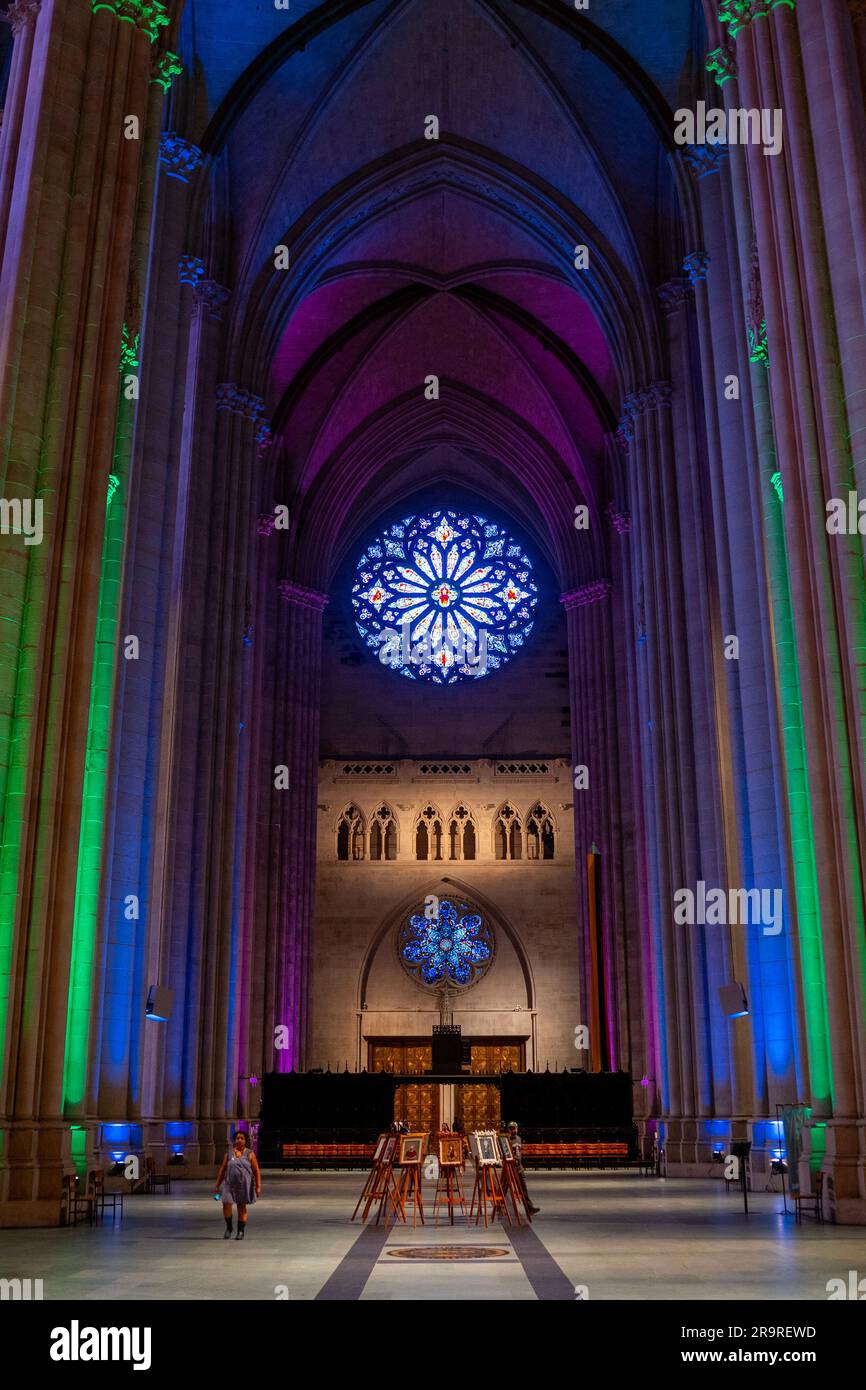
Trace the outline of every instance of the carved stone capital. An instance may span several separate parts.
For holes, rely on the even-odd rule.
[[[852,21],[854,21],[866,19],[866,0],[848,0],[848,6]]]
[[[125,321],[122,325],[120,360],[120,372],[125,373],[133,372],[139,367],[140,336],[138,332],[132,332],[128,324]]]
[[[205,265],[202,258],[190,255],[182,255],[178,261],[179,283],[195,286],[205,277]]]
[[[582,587],[568,592],[562,595],[560,600],[567,612],[577,608],[601,602],[608,596],[612,588],[611,581],[607,579],[600,579]]]
[[[682,308],[687,305],[691,297],[691,285],[686,277],[675,277],[656,288],[656,295],[666,317],[671,317]]]
[[[219,383],[216,388],[216,402],[218,410],[227,410],[240,415],[253,423],[257,423],[264,409],[264,402],[261,397],[234,383]]]
[[[673,390],[672,384],[664,380],[658,380],[651,383],[647,390],[650,398],[650,408],[670,407]]]
[[[629,512],[620,509],[612,501],[605,510],[608,517],[612,528],[617,535],[625,535],[630,533],[632,528],[631,516]]]
[[[184,67],[178,55],[169,51],[157,55],[152,67],[151,83],[161,85],[167,93],[174,78],[183,72]]]
[[[726,81],[738,78],[738,68],[734,46],[727,39],[722,45],[709,53],[706,62],[706,69],[710,74],[715,76],[716,84],[722,87]]]
[[[193,293],[196,304],[206,311],[211,319],[222,320],[222,311],[229,298],[231,293],[229,289],[210,279],[201,279],[194,284]]]
[[[91,0],[91,6],[94,14],[101,10],[107,10],[115,14],[119,20],[131,23],[147,35],[151,42],[155,41],[161,28],[169,25],[170,17],[164,4],[159,0]]]
[[[710,257],[706,251],[697,251],[685,256],[683,266],[693,287],[699,282],[707,280]]]
[[[732,38],[736,38],[741,30],[758,19],[769,17],[773,10],[783,5],[792,10],[796,9],[796,0],[720,0],[718,15],[720,23],[727,26]]]
[[[720,172],[723,161],[729,157],[729,150],[726,144],[719,143],[713,144],[708,143],[700,145],[690,145],[683,147],[682,153],[683,159],[693,177],[697,180],[701,180],[713,174]]]
[[[288,580],[281,580],[278,585],[279,595],[287,602],[314,610],[321,613],[330,601],[330,597],[314,590],[297,585]]]
[[[160,138],[159,156],[168,176],[188,183],[202,165],[204,158],[202,150],[191,142],[186,140],[173,132],[164,132]]]
[[[6,12],[6,19],[12,29],[13,36],[17,38],[24,30],[34,26],[41,7],[41,0],[14,0]]]
[[[762,290],[757,242],[753,237],[746,311],[746,322],[750,362],[762,364],[769,368],[769,354],[767,329]]]

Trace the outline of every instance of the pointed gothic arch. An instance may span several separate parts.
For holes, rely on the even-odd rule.
[[[366,826],[363,812],[351,802],[341,813],[336,826],[336,858],[345,862],[362,860],[365,856]]]
[[[399,829],[396,815],[388,802],[381,802],[371,816],[369,826],[369,857],[370,861],[397,860],[399,846]]]

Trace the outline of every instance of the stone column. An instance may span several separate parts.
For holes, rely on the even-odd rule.
[[[0,439],[3,496],[40,501],[44,509],[44,541],[30,548],[18,537],[3,537],[2,600],[6,621],[0,665],[0,813],[3,849],[0,865],[0,1051],[6,1060],[0,1095],[3,1132],[0,1195],[14,1203],[18,1219],[57,1221],[62,1174],[71,1137],[63,1118],[65,1092],[79,1099],[80,1063],[67,1054],[67,1027],[86,1034],[92,942],[73,932],[94,648],[108,487],[115,444],[121,342],[141,181],[143,140],[123,138],[126,118],[132,113],[147,127],[152,43],[169,14],[155,5],[126,24],[107,8],[94,13],[86,0],[44,0],[35,22],[23,110],[17,81],[18,150],[11,182],[0,286]]]
[[[13,39],[12,61],[0,130],[0,247],[4,246],[21,143],[21,137],[31,71],[36,23],[42,0],[14,0],[6,12],[6,20],[12,29]],[[26,162],[29,153],[26,149],[22,155]],[[38,73],[33,78],[38,81]]]
[[[866,601],[862,538],[858,535],[828,536],[825,505],[829,497],[844,497],[860,483],[866,463],[862,456],[863,286],[861,154],[847,148],[846,135],[863,130],[862,106],[835,91],[850,84],[854,48],[842,5],[754,4],[738,18],[724,5],[718,15],[735,41],[740,105],[783,110],[785,157],[766,157],[760,147],[746,146],[747,171],[766,321],[770,396],[784,498],[784,526],[804,732],[820,923],[818,974],[804,973],[804,992],[812,1033],[829,1037],[832,1072],[818,1097],[821,1109],[833,1111],[821,1138],[837,1212],[866,1220],[866,1123],[855,1118],[866,1113],[866,939],[863,865],[866,861],[866,688],[861,656],[866,639]],[[833,86],[827,58],[832,54]]]
[[[268,786],[273,834],[269,899],[274,906],[273,933],[267,948],[265,1036],[266,1056],[273,1057],[273,1069],[285,1071],[306,1066],[309,1019],[310,941],[314,915],[322,632],[322,616],[328,596],[285,579],[278,584],[281,601],[275,652],[274,725],[271,766],[258,769]],[[276,1029],[285,1029],[274,1052]],[[277,778],[288,785],[276,786]]]

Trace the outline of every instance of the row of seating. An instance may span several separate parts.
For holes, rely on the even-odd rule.
[[[584,1142],[523,1143],[523,1160],[526,1167],[549,1168],[591,1166],[620,1166],[639,1162],[631,1144],[624,1141],[582,1141]],[[375,1146],[371,1143],[318,1143],[286,1142],[281,1145],[281,1158],[284,1167],[352,1167],[365,1166],[371,1161]]]
[[[281,1144],[281,1154],[283,1166],[292,1167],[366,1167],[371,1163],[375,1147],[375,1143],[309,1143],[291,1142]]]

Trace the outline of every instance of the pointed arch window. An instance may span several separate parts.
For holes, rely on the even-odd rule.
[[[555,850],[555,831],[552,815],[541,802],[533,804],[527,819],[527,858],[531,860],[553,859]]]
[[[416,859],[421,860],[443,860],[443,823],[441,815],[435,807],[429,803],[420,814],[416,827]]]
[[[355,805],[350,805],[341,814],[337,828],[337,858],[341,861],[357,861],[365,858],[365,826],[363,814]]]
[[[370,860],[395,860],[397,856],[397,824],[393,813],[388,803],[382,803],[373,814],[370,825],[369,852]]]
[[[475,860],[477,840],[475,824],[471,813],[463,803],[458,803],[449,819],[449,856],[451,860]]]
[[[505,803],[498,812],[494,825],[494,852],[497,860],[521,860],[523,851],[523,834],[519,812],[509,803]]]

